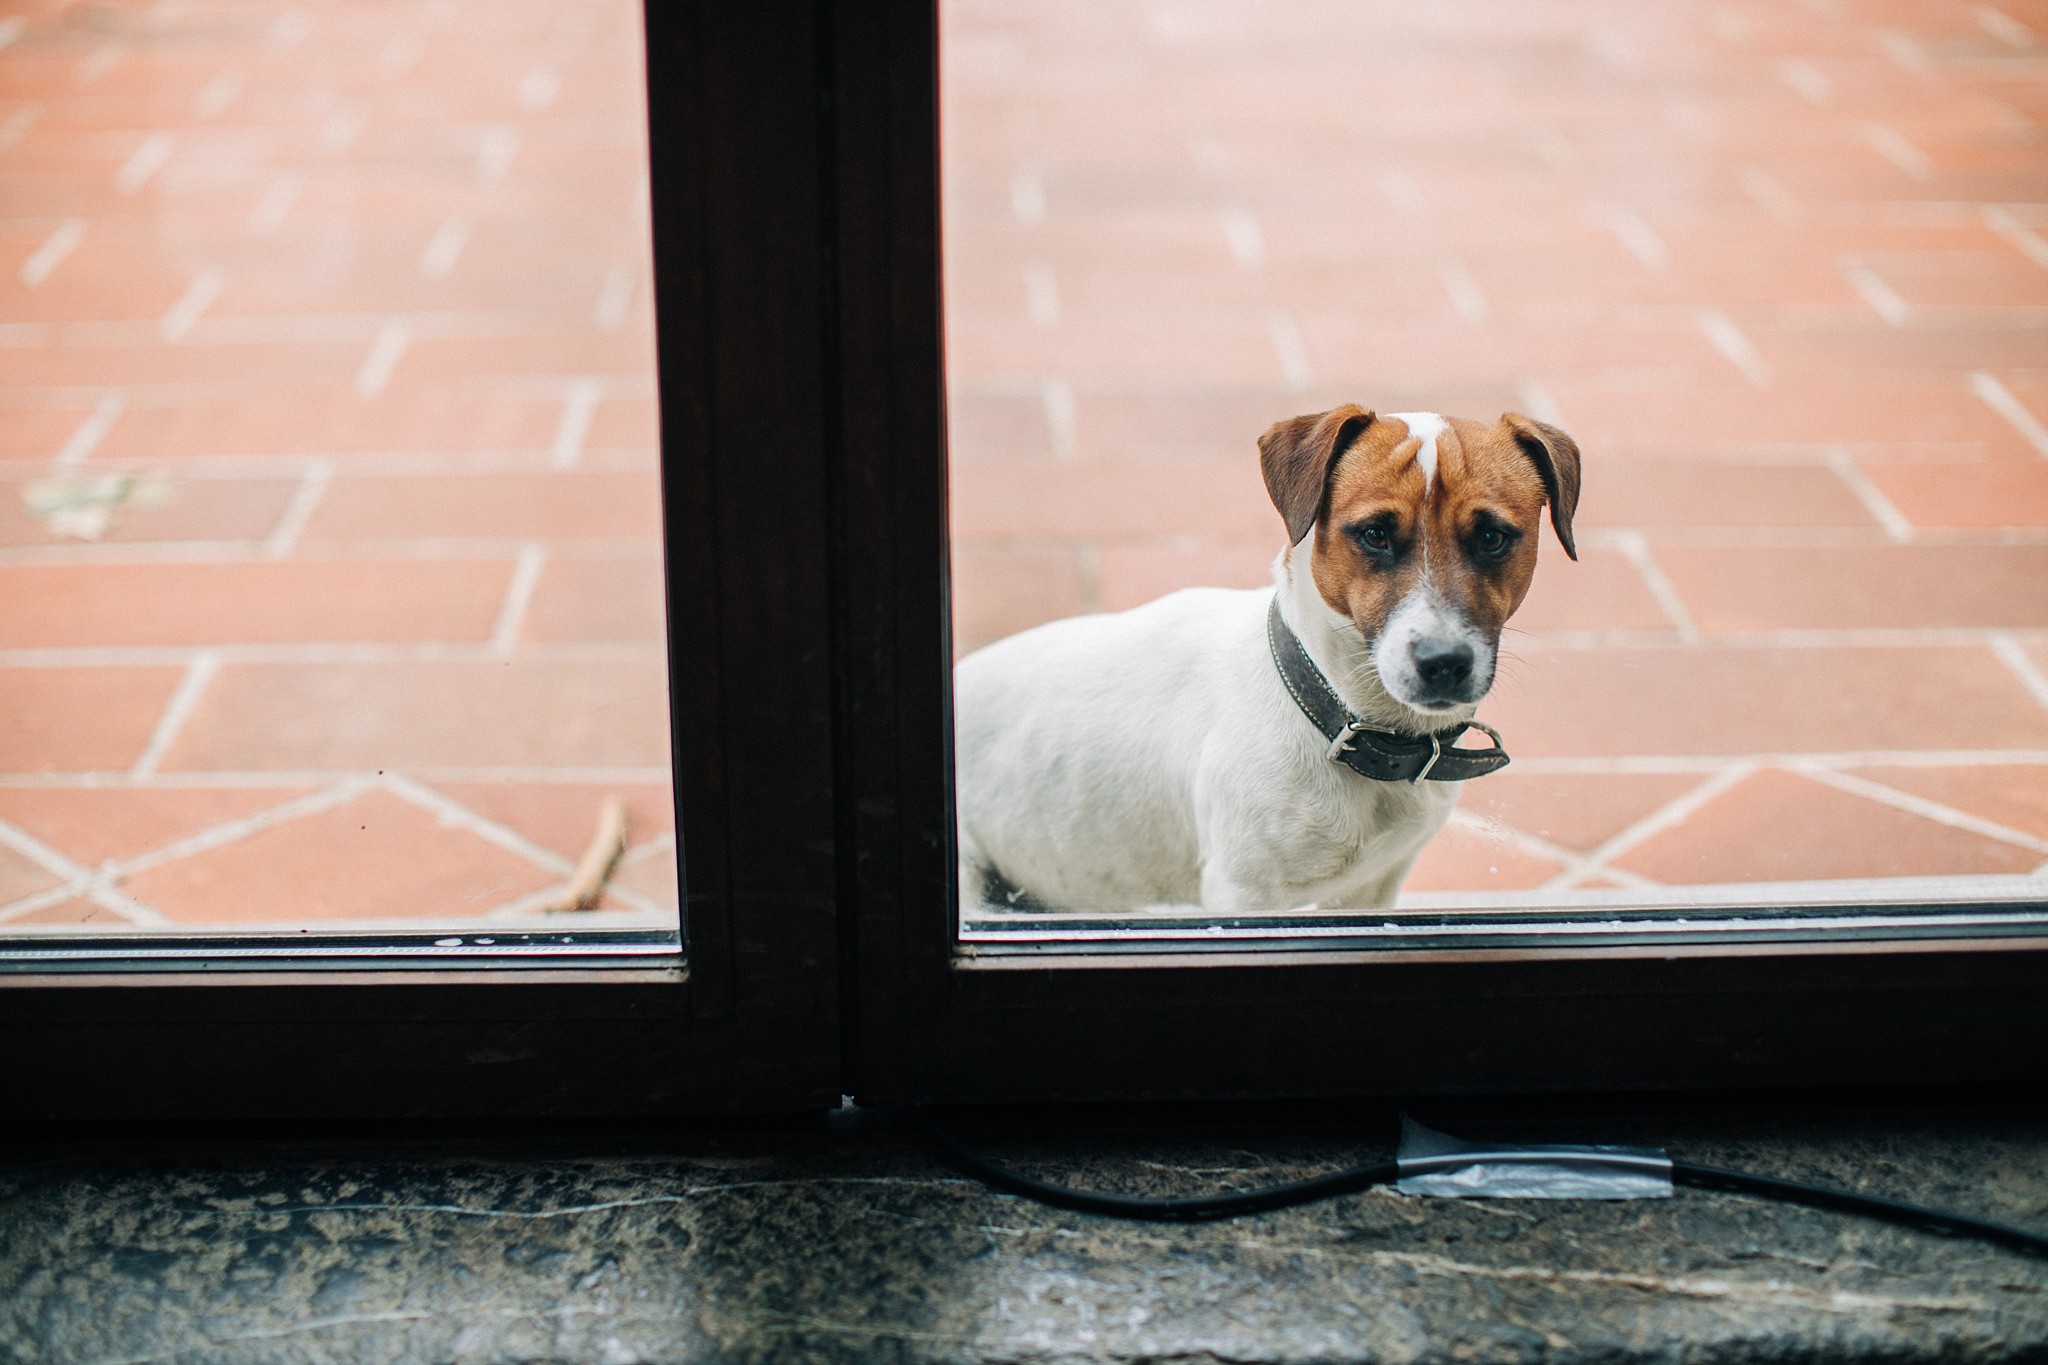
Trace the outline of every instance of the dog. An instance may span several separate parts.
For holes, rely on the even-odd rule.
[[[1561,429],[1509,412],[1492,425],[1429,413],[1378,414],[1350,405],[1277,423],[1258,440],[1263,479],[1288,536],[1269,590],[1184,589],[1129,611],[1057,620],[994,643],[961,660],[955,671],[957,829],[963,902],[999,910],[1119,912],[1193,904],[1212,917],[1300,908],[1389,907],[1416,857],[1449,817],[1460,782],[1508,762],[1500,737],[1472,717],[1496,676],[1499,635],[1532,581],[1544,508],[1565,554],[1577,559],[1572,527],[1580,490],[1580,449]],[[1477,730],[1490,745],[1460,744]]]

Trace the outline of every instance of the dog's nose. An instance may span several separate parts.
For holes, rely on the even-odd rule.
[[[1435,695],[1446,696],[1460,694],[1471,677],[1475,654],[1468,644],[1458,641],[1436,641],[1424,639],[1413,644],[1412,652],[1418,676],[1425,686]]]

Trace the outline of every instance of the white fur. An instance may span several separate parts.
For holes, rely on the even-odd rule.
[[[1216,915],[1297,908],[1390,906],[1413,860],[1446,819],[1457,797],[1456,783],[1376,783],[1326,756],[1329,745],[1292,701],[1271,659],[1264,630],[1271,592],[1188,588],[1127,612],[1056,621],[990,645],[956,668],[957,802],[963,900],[978,900],[991,873],[1022,903],[1053,910],[1117,912],[1178,903]],[[1309,572],[1312,536],[1283,554],[1275,568],[1282,615],[1347,704],[1367,722],[1420,733],[1468,718],[1472,707],[1424,716],[1389,695],[1355,626],[1323,602]]]
[[[1425,477],[1425,495],[1433,491],[1438,465],[1438,440],[1448,426],[1446,419],[1434,412],[1388,413],[1390,418],[1402,421],[1407,426],[1410,436],[1418,438],[1421,443],[1415,458]]]

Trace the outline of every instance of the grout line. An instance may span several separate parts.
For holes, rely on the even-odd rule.
[[[37,288],[75,248],[84,236],[87,226],[86,219],[68,218],[58,225],[24,260],[19,269],[18,276],[24,287]]]
[[[394,369],[405,352],[411,339],[411,328],[407,322],[393,317],[382,324],[355,378],[356,393],[366,399],[376,397],[383,391]]]
[[[111,876],[123,878],[218,848],[279,825],[341,807],[377,785],[374,778],[354,774],[335,782],[330,774],[317,780],[331,784],[320,790],[292,798],[277,805],[206,828],[139,855],[110,862],[105,868]],[[283,786],[300,784],[272,779],[262,785]],[[186,785],[182,773],[179,784]]]
[[[1838,270],[1859,296],[1891,326],[1902,327],[1909,321],[1910,309],[1906,301],[1869,267],[1855,258],[1844,256],[1837,261]]]
[[[283,172],[273,179],[250,216],[250,228],[260,235],[269,235],[278,230],[303,190],[303,177],[294,172]]]
[[[1796,224],[1801,216],[1798,203],[1776,180],[1758,166],[1742,166],[1736,172],[1738,182],[1746,193],[1775,221],[1782,225]]]
[[[591,428],[598,405],[604,394],[603,380],[587,377],[572,381],[567,388],[564,405],[551,446],[549,464],[551,468],[559,470],[571,469],[577,464]]]
[[[166,342],[181,341],[221,293],[225,282],[224,272],[216,267],[208,267],[195,276],[182,295],[175,301],[158,322],[158,334]]]
[[[89,881],[85,877],[67,881],[0,906],[0,924],[12,921],[82,896]]]
[[[195,788],[233,790],[321,785],[354,781],[374,786],[384,772],[347,769],[277,769],[273,770],[181,770],[167,777],[161,774],[137,782],[127,771],[0,773],[0,789],[88,789],[167,790]],[[666,785],[673,779],[669,766],[484,766],[433,766],[414,769],[409,776],[425,782],[605,785]],[[2048,752],[2033,760],[2048,765]],[[1996,753],[1990,761],[2003,761]]]
[[[1829,466],[1879,525],[1893,542],[1902,544],[1913,540],[1913,526],[1909,520],[1856,463],[1846,450],[1835,448],[1829,455]]]
[[[406,774],[389,772],[382,776],[381,785],[393,794],[438,816],[444,824],[466,830],[552,874],[566,876],[575,872],[574,861],[530,839],[508,826],[483,816],[461,803]]]
[[[1761,765],[1748,761],[1737,761],[1719,770],[1695,787],[1611,836],[1586,854],[1584,867],[1574,875],[1605,875],[1611,859],[1642,845],[1657,835],[1681,826],[1696,812],[1758,771]]]
[[[221,71],[196,93],[192,105],[195,116],[203,121],[219,117],[241,92],[244,82],[240,73],[231,69]]]
[[[1085,615],[1102,611],[1100,558],[1098,545],[1092,540],[1084,540],[1075,545],[1076,568],[1081,581],[1081,596]]]
[[[1853,774],[1824,769],[1809,771],[1794,763],[1787,769],[1820,784],[1937,823],[2039,853],[2048,853],[2048,841],[2031,834]]]
[[[1932,179],[1932,163],[1925,152],[1900,133],[1884,124],[1872,122],[1864,125],[1863,132],[1866,143],[1881,156],[1915,180],[1924,182]]]
[[[1985,205],[1982,210],[1983,221],[1990,230],[2016,248],[2037,266],[2048,270],[2048,241],[2030,229],[2007,209],[1997,205]]]
[[[521,79],[518,89],[519,100],[523,108],[533,112],[541,112],[551,107],[560,94],[561,80],[551,68],[544,64],[531,68]]]
[[[302,10],[287,10],[272,21],[265,35],[265,47],[274,52],[288,50],[294,47],[306,37],[312,28],[312,22]]]
[[[72,433],[54,457],[53,464],[60,469],[72,468],[88,459],[104,438],[127,405],[124,391],[116,389],[104,393],[93,410]]]
[[[1042,223],[1046,217],[1048,206],[1046,186],[1042,174],[1034,170],[1020,169],[1012,172],[1009,185],[1009,202],[1013,219],[1020,226],[1031,227]]]
[[[1056,278],[1052,266],[1042,261],[1032,261],[1024,267],[1023,274],[1025,288],[1027,316],[1035,326],[1044,327],[1056,324],[1060,320],[1061,310]]]
[[[0,820],[0,846],[9,849],[34,863],[48,873],[69,880],[84,881],[90,874],[90,870],[12,823]]]
[[[1513,386],[1518,400],[1523,406],[1524,415],[1554,426],[1563,427],[1566,423],[1562,410],[1547,387],[1533,377],[1522,377],[1515,380]]]
[[[1277,310],[1268,317],[1268,332],[1284,379],[1291,391],[1298,392],[1308,389],[1313,379],[1313,373],[1305,346],[1298,327],[1291,314],[1284,310]]]
[[[10,46],[19,39],[26,30],[27,22],[26,17],[19,15],[14,15],[0,20],[0,50]]]
[[[476,157],[476,173],[479,179],[488,183],[503,178],[520,149],[520,140],[516,131],[509,126],[497,125],[486,130],[479,142]]]
[[[522,547],[507,586],[506,594],[491,635],[488,647],[490,655],[500,657],[510,654],[517,640],[518,633],[545,565],[547,551],[536,541]]]
[[[1728,314],[1717,308],[1707,308],[1698,313],[1699,326],[1709,342],[1757,388],[1769,387],[1773,374],[1769,365],[1741,329]]]
[[[1594,218],[1608,229],[1643,266],[1651,270],[1662,271],[1668,267],[1670,258],[1668,246],[1649,224],[1633,211],[1608,207],[1593,210]]]
[[[376,74],[383,79],[396,79],[411,70],[424,55],[425,47],[423,40],[415,33],[399,33],[391,36],[379,54],[375,66]]]
[[[358,137],[366,123],[366,118],[360,111],[342,106],[333,110],[321,124],[318,135],[318,146],[322,152],[336,156],[345,151]]]
[[[1530,774],[1577,776],[1711,774],[1739,764],[1811,767],[1815,768],[2048,766],[2048,749],[1815,751],[1811,752],[1764,752],[1741,754],[1657,754],[1516,758],[1515,767]],[[0,785],[46,785],[49,779],[34,781],[0,778]]]
[[[2030,47],[2033,41],[2032,31],[2023,23],[2002,11],[1988,4],[1980,4],[1975,7],[1975,15],[1981,28],[1989,34],[2014,47],[2024,49]]]
[[[1971,389],[1976,396],[2018,432],[2041,457],[2048,458],[2048,428],[1994,375],[1986,371],[1973,371],[1969,377]]]
[[[116,172],[113,184],[121,196],[131,196],[139,192],[170,158],[175,150],[176,140],[171,133],[159,131],[145,138]]]
[[[2022,684],[2038,704],[2048,709],[2048,679],[2014,638],[2006,632],[1996,632],[1990,639],[1990,649]]]
[[[1422,212],[1424,207],[1419,187],[1410,174],[1400,166],[1389,166],[1382,169],[1377,182],[1382,193],[1399,215],[1405,218],[1417,218]]]
[[[604,331],[616,330],[626,319],[630,311],[634,293],[634,276],[631,267],[623,263],[613,265],[607,272],[596,301],[594,315],[597,323]]]
[[[0,125],[0,151],[5,151],[21,140],[40,118],[43,106],[38,103],[28,103],[19,108]]]
[[[1077,406],[1073,386],[1064,379],[1052,379],[1044,383],[1041,396],[1051,451],[1055,459],[1064,463],[1075,459],[1077,451]]]
[[[444,279],[450,274],[471,239],[473,232],[471,224],[459,214],[447,218],[440,224],[422,251],[419,268],[423,276],[431,280]]]
[[[120,60],[127,50],[125,44],[118,38],[108,38],[79,62],[74,74],[75,80],[81,84],[92,84],[104,77]]]
[[[333,475],[333,462],[323,458],[311,462],[263,547],[263,554],[274,558],[286,556],[295,548],[314,511],[325,496]]]
[[[97,874],[88,880],[84,889],[85,897],[96,905],[120,915],[139,927],[164,927],[173,924],[169,917],[155,907],[140,901],[119,888],[105,875]]]
[[[281,644],[256,643],[197,646],[96,646],[0,650],[0,668],[91,667],[159,667],[188,665],[199,653],[215,653],[224,664],[346,664],[486,662],[499,658],[484,641],[469,643],[424,642],[416,644],[347,643]],[[660,642],[635,643],[599,642],[526,647],[520,657],[531,663],[642,663],[666,657]]]
[[[1456,311],[1466,323],[1477,326],[1486,323],[1491,315],[1489,302],[1477,281],[1463,264],[1454,260],[1439,262],[1438,271],[1439,277]]]
[[[1234,208],[1225,213],[1223,220],[1224,235],[1233,257],[1241,269],[1254,270],[1263,266],[1268,258],[1260,222],[1254,214],[1242,208]]]
[[[158,765],[197,706],[205,690],[218,670],[220,662],[218,654],[208,649],[194,656],[160,716],[158,723],[130,772],[131,779],[146,779],[154,776]]]
[[[1810,63],[1796,58],[1785,58],[1777,64],[1776,72],[1781,82],[1814,107],[1822,107],[1830,103],[1832,98],[1832,84],[1824,73]]]
[[[1701,635],[1676,589],[1655,559],[1641,533],[1623,532],[1617,538],[1617,547],[1635,569],[1644,585],[1675,630],[1681,643],[1691,645],[1699,643]]]
[[[1924,49],[1904,34],[1886,29],[1876,35],[1879,47],[1900,67],[1910,73],[1924,79],[1936,79],[1939,74],[1939,67]]]
[[[1539,157],[1555,173],[1566,174],[1576,169],[1580,156],[1571,142],[1554,127],[1540,124],[1528,129],[1529,144]]]

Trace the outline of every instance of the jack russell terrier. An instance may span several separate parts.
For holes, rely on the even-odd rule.
[[[1192,903],[1214,916],[1305,907],[1388,907],[1417,855],[1448,818],[1460,782],[1508,763],[1499,735],[1472,718],[1495,676],[1499,634],[1531,584],[1543,507],[1566,554],[1576,559],[1572,527],[1580,486],[1580,451],[1564,431],[1510,412],[1492,425],[1429,413],[1375,414],[1353,405],[1276,423],[1258,440],[1265,483],[1290,541],[1276,562],[1274,590],[1185,589],[1126,612],[1058,620],[994,643],[960,662],[955,679],[958,827],[962,897],[993,908],[1113,912]],[[1474,729],[1491,738],[1486,748],[1457,745]]]

